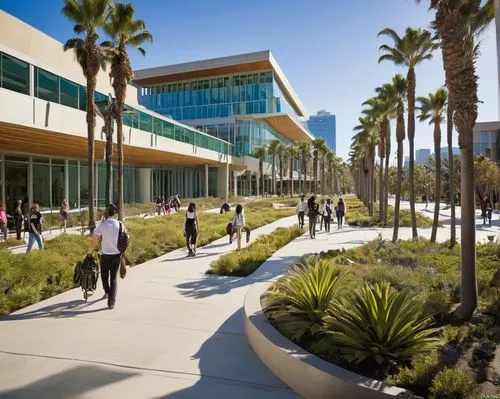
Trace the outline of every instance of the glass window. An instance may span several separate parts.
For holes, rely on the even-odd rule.
[[[29,95],[29,64],[25,62],[2,53],[1,56],[0,86],[6,89]]]
[[[78,100],[79,90],[77,84],[63,78],[60,79],[61,99],[61,104],[64,105],[75,108],[78,108]]]
[[[36,89],[35,93],[38,98],[48,101],[52,102],[59,103],[59,77],[56,75],[42,69],[36,67]]]
[[[81,86],[80,84],[79,89],[79,109],[84,111],[86,110],[87,102],[87,90],[85,86]]]
[[[69,183],[69,194],[68,203],[71,209],[75,209],[78,208],[78,192],[79,188],[78,183],[78,165],[76,161],[69,161],[68,169],[69,179],[68,177]]]
[[[88,205],[88,171],[88,166],[87,162],[80,162],[80,201],[81,207],[89,206]]]
[[[155,134],[162,135],[162,123],[163,121],[161,119],[153,117],[153,131]]]
[[[46,209],[50,207],[50,195],[49,188],[51,183],[50,180],[50,166],[47,164],[34,164],[32,169],[33,171],[33,202],[39,204],[41,208],[45,208]]]
[[[148,132],[152,132],[152,116],[143,112],[140,112],[140,130],[146,131]]]
[[[52,165],[52,208],[58,209],[62,203],[63,199],[65,199],[64,194],[64,174],[65,176],[64,169],[64,160],[62,165]]]

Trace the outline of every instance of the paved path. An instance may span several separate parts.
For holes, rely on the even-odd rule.
[[[196,258],[186,258],[186,250],[178,250],[129,270],[126,279],[120,282],[116,308],[111,311],[107,310],[105,301],[98,300],[103,293],[100,288],[87,304],[82,301],[81,289],[72,290],[17,312],[0,320],[0,397],[17,398],[25,397],[54,398],[85,397],[150,398],[154,397],[185,398],[296,398],[295,394],[267,369],[258,359],[247,342],[243,329],[242,308],[244,296],[252,282],[274,277],[273,271],[248,278],[235,278],[208,276],[204,274],[210,261],[235,248],[223,238],[199,250]],[[280,226],[290,226],[297,220],[291,216],[255,230],[252,235],[252,241],[259,234],[268,233]]]
[[[107,310],[105,301],[99,301],[101,290],[88,304],[81,301],[81,290],[72,290],[38,304],[26,308],[0,320],[0,398],[38,397],[43,398],[97,398],[110,396],[132,398],[296,398],[295,394],[275,377],[258,359],[250,347],[244,334],[241,308],[245,294],[254,282],[272,280],[278,277],[300,256],[334,248],[349,248],[360,245],[381,235],[389,240],[393,229],[347,227],[340,231],[332,224],[332,233],[319,232],[315,241],[302,236],[278,251],[252,276],[245,278],[216,277],[203,275],[211,261],[235,248],[222,239],[201,248],[196,258],[186,258],[186,250],[178,250],[129,270],[127,278],[120,282],[117,306],[113,311]],[[259,234],[269,233],[277,227],[295,224],[295,217],[289,217],[253,231],[252,240]],[[449,230],[442,228],[437,231],[440,242],[448,239]],[[400,228],[400,238],[410,238],[410,228]],[[478,240],[485,240],[490,231],[478,231]],[[430,237],[430,229],[418,229],[421,236]]]

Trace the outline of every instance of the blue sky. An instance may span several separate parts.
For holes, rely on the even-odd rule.
[[[153,44],[145,46],[148,55],[132,54],[133,68],[149,67],[261,50],[270,49],[311,115],[321,108],[337,114],[337,154],[347,156],[354,126],[361,111],[361,103],[374,94],[373,88],[389,81],[394,74],[403,70],[389,63],[378,64],[378,48],[388,38],[377,38],[377,32],[388,26],[400,33],[407,27],[428,27],[432,17],[425,0],[419,6],[412,0],[353,0],[347,1],[329,0],[132,0],[138,17],[143,18],[155,39]],[[60,12],[62,0],[0,0],[1,8],[61,41],[73,36],[71,25]],[[496,47],[494,25],[482,37],[481,57],[478,63],[479,85],[479,96],[483,103],[479,105],[479,121],[497,120],[498,115]],[[417,95],[425,95],[443,84],[444,76],[440,52],[436,52],[434,59],[417,68]],[[432,148],[432,127],[417,122],[416,148]]]

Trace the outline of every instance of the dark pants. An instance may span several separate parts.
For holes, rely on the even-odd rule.
[[[194,247],[196,246],[197,238],[197,229],[193,226],[187,225],[186,228],[186,235],[187,247],[190,253],[193,251],[193,245]]]
[[[304,219],[305,213],[304,211],[300,211],[298,214],[299,226],[299,228],[303,228],[304,226]]]
[[[343,224],[344,212],[337,212],[337,220],[339,230],[341,228]]]
[[[17,219],[15,220],[15,224],[16,234],[17,240],[21,240],[21,234],[23,226],[23,220],[21,219]]]
[[[316,226],[317,216],[316,214],[309,216],[309,228],[310,236],[311,238],[315,237]]]
[[[106,294],[108,294],[108,306],[114,306],[116,298],[117,292],[117,279],[118,273],[120,266],[121,255],[109,255],[101,254],[101,273],[103,288]]]
[[[330,232],[330,228],[331,218],[328,214],[327,216],[324,216],[323,219],[325,227],[325,231],[328,232]]]

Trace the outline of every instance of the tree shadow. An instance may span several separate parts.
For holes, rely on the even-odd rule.
[[[221,325],[217,331],[204,342],[196,353],[191,357],[199,361],[200,378],[194,385],[159,397],[163,399],[222,398],[254,399],[255,398],[290,399],[298,397],[293,391],[279,380],[259,359],[251,347],[244,333],[243,318],[243,309],[241,308],[234,313]]]
[[[94,365],[85,365],[75,367],[69,370],[61,372],[39,380],[19,388],[7,391],[0,391],[0,398],[10,399],[33,398],[63,398],[78,397],[88,392],[135,376],[137,373],[112,370],[111,369]]]
[[[92,301],[76,300],[67,301],[67,302],[58,303],[41,308],[30,311],[25,311],[21,310],[0,318],[0,322],[5,321],[15,321],[42,318],[53,318],[57,319],[74,317],[103,311],[108,309],[106,300],[103,303],[103,307],[98,309],[84,310],[104,299],[100,298]]]

